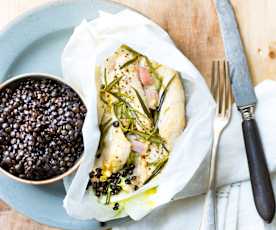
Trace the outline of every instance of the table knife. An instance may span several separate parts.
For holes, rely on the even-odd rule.
[[[257,99],[250,79],[250,74],[247,61],[244,50],[234,12],[230,0],[215,0],[217,13],[221,32],[224,44],[225,52],[226,57],[229,63],[231,85],[233,94],[237,107],[241,114],[242,118],[242,128],[246,152],[247,157],[254,200],[256,208],[260,216],[268,223],[272,222],[275,212],[275,200],[269,172],[267,165],[263,148],[257,125],[254,116],[257,103]]]

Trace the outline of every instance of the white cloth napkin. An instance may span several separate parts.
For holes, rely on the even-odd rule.
[[[269,230],[276,229],[276,221],[269,225],[265,224],[258,215],[253,200],[251,186],[248,177],[248,169],[241,128],[241,121],[240,114],[234,106],[233,115],[230,124],[225,131],[222,136],[219,148],[218,175],[218,181],[219,185],[226,184],[232,184],[221,187],[218,191],[218,230]],[[138,222],[133,222],[114,228],[114,230],[166,230],[170,229],[179,230],[195,230],[199,228],[202,212],[204,200],[204,194],[190,198],[178,200],[160,208]],[[268,80],[263,82],[256,87],[256,92],[258,100],[256,115],[257,122],[259,127],[269,167],[271,172],[275,172],[276,158],[276,81]],[[194,186],[188,188],[191,195],[200,188],[204,189],[204,185],[195,182],[207,168],[203,166],[201,170],[190,183]],[[272,177],[274,189],[276,192],[276,175]],[[247,180],[241,183],[236,183],[241,180]],[[230,183],[237,182],[234,184]]]

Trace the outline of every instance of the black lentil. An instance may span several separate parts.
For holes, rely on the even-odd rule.
[[[84,149],[81,131],[82,126],[86,113],[86,109],[79,97],[71,88],[63,84],[53,80],[43,79],[31,79],[30,78],[20,80],[4,88],[0,92],[0,167],[14,175],[24,179],[37,180],[47,179],[61,174],[69,169],[78,160]]]
[[[127,167],[131,170],[133,170],[135,167],[135,165],[133,164],[131,164]]]
[[[89,173],[89,177],[92,178],[95,176],[95,172],[93,171]]]
[[[102,227],[106,226],[106,222],[100,222],[100,226]]]
[[[103,179],[102,176],[102,170],[101,168],[97,168],[89,173],[89,177],[92,182],[90,185],[94,191],[95,195],[99,197],[103,195],[107,195],[108,198],[111,195],[115,195],[119,194],[122,190],[121,184],[122,178],[126,178],[124,180],[126,184],[131,185],[132,181],[136,180],[136,176],[132,176],[135,165],[131,163],[132,164],[125,164],[123,168],[119,171],[115,173],[112,173],[109,177],[104,180],[106,181],[100,181]],[[134,190],[138,190],[138,186],[133,184],[134,188]],[[118,209],[117,205],[114,210]],[[89,187],[88,185],[87,190]]]
[[[130,179],[126,179],[125,182],[127,184],[131,184],[131,180]]]
[[[119,127],[119,121],[115,121],[111,124],[115,127]]]
[[[129,174],[128,173],[125,169],[122,174],[123,177],[125,177]]]
[[[119,208],[119,203],[116,202],[113,208],[113,210],[118,210]]]

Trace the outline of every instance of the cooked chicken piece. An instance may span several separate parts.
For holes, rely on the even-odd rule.
[[[162,147],[155,144],[151,144],[147,152],[138,156],[135,163],[136,167],[135,166],[134,174],[136,177],[135,184],[139,186],[140,187],[151,177],[154,170],[158,167],[159,163],[163,161],[164,159],[168,157],[168,154]]]
[[[125,136],[122,130],[119,126],[115,127],[112,123],[117,121],[118,122],[115,116],[113,109],[108,106],[101,100],[99,95],[98,97],[98,118],[101,124],[108,123],[106,129],[105,133],[103,141],[102,139],[102,144],[100,152],[100,158],[96,160],[94,168],[98,168],[99,167],[103,169],[103,174],[109,175],[114,172],[116,172],[121,169],[126,162],[129,156],[131,149],[131,144]],[[101,83],[103,85],[102,78],[97,76],[96,81],[97,88],[100,89]]]
[[[102,167],[104,171],[113,173],[116,172],[122,168],[125,163],[126,163],[129,156],[129,154],[131,150],[131,145],[130,143],[125,136],[120,127],[115,127],[111,125],[107,132],[103,142],[103,147],[100,158],[102,158],[103,165]]]
[[[166,67],[158,67],[158,73],[163,79],[163,86],[160,91],[160,98],[166,86],[170,81],[174,77],[166,91],[166,95],[160,110],[158,125],[159,131],[160,136],[166,141],[166,145],[169,150],[171,150],[174,139],[179,136],[183,130],[185,126],[185,104],[184,93],[182,83],[178,74],[174,71]],[[137,178],[136,182],[138,186],[141,186],[152,174],[158,165],[158,161],[159,162],[166,158],[168,153],[161,147],[161,148],[152,143],[147,154],[143,156],[138,158],[136,162],[136,167],[134,173]]]
[[[171,150],[173,141],[180,135],[184,128],[186,123],[185,114],[185,97],[182,83],[179,75],[174,71],[168,68],[162,66],[158,69],[158,73],[163,77],[163,86],[160,92],[160,97],[171,78],[175,77],[174,78],[169,86],[164,100],[160,112],[158,125],[159,131],[160,136],[165,139],[167,143],[170,150]]]
[[[105,177],[94,176],[93,180],[100,184],[102,179],[109,184],[112,181],[119,181],[116,177],[121,177],[122,184],[116,186],[120,189],[112,192],[116,194],[121,189],[130,192],[142,186],[158,174],[168,159],[175,138],[179,136],[185,127],[185,104],[184,91],[180,77],[176,72],[169,68],[152,61],[128,47],[123,45],[119,48],[106,61],[102,76],[97,75],[96,84],[99,90],[98,107],[98,111],[100,127],[102,134],[100,146],[94,168],[101,168],[97,170]],[[98,195],[102,193],[95,190]]]
[[[145,113],[143,109],[135,91],[136,90],[146,105],[147,105],[145,93],[142,86],[137,69],[137,58],[136,54],[130,51],[122,46],[108,59],[106,64],[107,78],[108,84],[112,81],[117,78],[122,78],[119,82],[119,86],[120,92],[128,96],[125,100],[129,103],[133,110],[138,111],[138,113],[134,113],[137,115],[138,130],[142,131],[146,129],[152,129],[152,123]],[[124,65],[129,62],[129,64],[124,67]]]

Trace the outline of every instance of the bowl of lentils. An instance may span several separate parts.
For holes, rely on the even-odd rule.
[[[82,127],[87,111],[82,99],[78,93],[62,79],[48,74],[25,74],[10,79],[0,85],[0,171],[11,178],[23,183],[32,184],[47,184],[55,182],[72,173],[77,169],[81,161],[84,148],[82,133]]]

